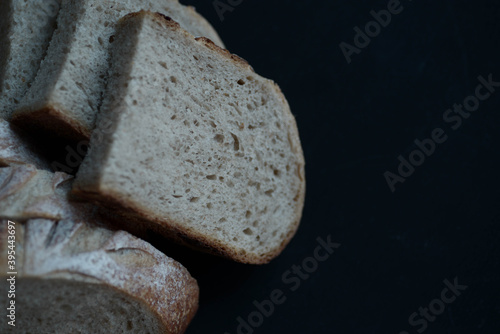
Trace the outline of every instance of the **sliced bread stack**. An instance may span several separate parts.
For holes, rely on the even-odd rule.
[[[176,0],[63,0],[57,21],[58,27],[53,36],[45,58],[42,62],[38,73],[28,92],[21,100],[13,117],[13,121],[25,128],[79,140],[88,138],[95,124],[95,119],[106,83],[108,64],[108,48],[114,37],[115,23],[121,17],[129,13],[143,9],[161,12],[176,18],[185,28],[198,36],[207,36],[222,45],[218,35],[205,19],[198,14],[190,7],[183,6]]]
[[[110,76],[100,116],[114,124],[111,128],[101,130],[100,122],[90,142],[91,148],[78,173],[73,192],[76,196],[118,209],[142,220],[144,226],[174,239],[241,262],[258,264],[268,262],[280,253],[296,231],[301,217],[305,190],[304,161],[295,120],[282,93],[274,83],[257,75],[244,60],[217,46],[206,38],[196,38],[171,19],[160,14],[142,11],[128,16],[119,22],[113,46]]]
[[[182,333],[197,310],[198,290],[196,282],[182,266],[137,237],[151,234],[242,263],[263,264],[278,256],[296,232],[301,218],[305,194],[304,159],[296,123],[285,98],[275,83],[256,74],[246,61],[222,48],[223,44],[211,26],[191,8],[182,6],[175,0],[62,0],[55,32],[39,71],[26,94],[17,94],[12,122],[34,137],[47,134],[69,144],[76,139],[85,144],[90,137],[90,148],[76,176],[50,171],[49,164],[27,145],[23,134],[4,121],[0,121],[0,220],[0,276],[5,275],[10,220],[15,220],[18,257],[19,306],[24,312],[19,318],[27,332],[88,333]]]

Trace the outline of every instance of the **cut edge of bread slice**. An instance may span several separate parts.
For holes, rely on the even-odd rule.
[[[293,219],[286,224],[287,230],[282,235],[279,243],[274,244],[265,254],[259,254],[223,241],[185,224],[181,219],[173,219],[166,214],[160,217],[145,206],[138,202],[130,200],[130,195],[125,195],[102,183],[104,171],[96,166],[109,155],[109,148],[104,147],[114,140],[111,132],[105,133],[103,138],[100,142],[96,142],[91,139],[91,148],[81,167],[74,185],[72,193],[76,196],[114,209],[126,216],[133,217],[140,223],[131,229],[149,229],[189,246],[231,259],[242,263],[261,264],[267,263],[280,254],[296,233],[301,219],[305,196],[305,163],[296,123],[285,98],[278,86],[272,81],[258,76],[246,61],[224,49],[220,48],[211,41],[205,38],[196,38],[179,26],[174,20],[161,14],[143,11],[130,14],[120,20],[118,28],[125,30],[127,25],[135,19],[150,19],[165,28],[171,29],[184,36],[189,43],[194,43],[210,50],[212,55],[216,55],[238,67],[244,72],[248,73],[262,81],[262,85],[272,92],[281,104],[281,111],[288,133],[288,142],[296,163],[293,167],[294,174],[300,184],[297,191],[294,195]],[[110,117],[101,110],[100,118]],[[107,108],[105,102],[102,108]],[[120,36],[115,42],[119,42]],[[99,131],[99,123],[96,131]]]
[[[89,223],[70,220],[54,221],[41,219],[12,224],[5,220],[0,221],[0,237],[6,241],[9,234],[8,224],[16,227],[16,308],[23,310],[16,317],[16,326],[36,332],[68,333],[81,329],[85,333],[99,333],[106,327],[112,332],[158,333],[183,333],[194,316],[198,307],[199,289],[196,281],[182,265],[158,251],[148,243],[122,231],[114,231]],[[8,243],[3,241],[0,245],[0,276],[5,277],[7,272],[7,259]],[[7,293],[0,297],[3,303],[7,298]],[[6,321],[2,321],[2,326],[6,325]]]
[[[12,114],[16,109],[35,78],[41,62],[46,52],[53,33],[56,28],[56,22],[61,0],[46,0],[29,3],[18,0],[2,0],[0,6],[0,45],[2,45],[0,56],[0,117],[10,120]]]

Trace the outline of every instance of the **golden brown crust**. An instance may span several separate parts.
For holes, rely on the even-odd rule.
[[[142,11],[132,13],[127,15],[121,19],[118,24],[127,24],[127,21],[134,18],[143,18],[150,15],[153,19],[157,22],[164,25],[166,27],[172,28],[177,31],[186,35],[188,38],[193,39],[215,52],[230,60],[239,66],[254,72],[253,68],[250,65],[246,60],[237,55],[232,53],[226,49],[216,44],[210,39],[206,37],[195,37],[190,33],[183,29],[176,21],[169,17],[160,13],[155,13],[148,11]]]
[[[15,112],[12,117],[12,123],[25,130],[35,133],[41,133],[46,134],[52,137],[55,135],[74,141],[90,140],[91,131],[75,120],[67,115],[67,113],[63,111],[63,109],[51,104],[49,104],[42,107],[34,109],[21,109]]]
[[[215,29],[211,25],[202,15],[197,12],[195,7],[191,6],[187,6],[186,8],[188,9],[192,16],[200,22],[203,26],[205,30],[211,32],[213,36],[214,36],[218,39],[215,41],[220,47],[225,48],[225,46]]]

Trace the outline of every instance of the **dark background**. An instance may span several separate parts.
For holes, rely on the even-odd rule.
[[[199,282],[201,290],[200,310],[186,333],[237,333],[238,317],[246,318],[256,309],[252,302],[266,300],[274,289],[283,290],[287,299],[253,333],[371,333],[398,334],[404,330],[412,334],[422,327],[410,327],[408,317],[440,296],[447,279],[469,287],[428,326],[424,333],[500,333],[500,225],[498,161],[500,89],[487,100],[455,132],[443,119],[444,112],[474,93],[480,75],[500,82],[500,4],[496,1],[401,1],[403,10],[348,64],[339,47],[340,42],[353,43],[355,26],[363,28],[372,18],[369,11],[387,9],[388,0],[366,1],[295,1],[273,0],[232,1],[234,10],[225,12],[221,22],[211,0],[184,0],[185,4],[194,5],[217,29],[229,50],[247,59],[257,73],[277,81],[287,97],[297,121],[306,158],[307,188],[306,204],[300,230],[282,255],[266,266],[247,266],[206,256],[185,263]],[[449,138],[403,183],[398,183],[393,194],[384,178],[385,171],[397,172],[399,154],[407,158],[415,148],[414,140],[429,138],[432,129],[443,128]],[[318,237],[329,237],[342,246],[292,293],[281,275],[313,254]]]

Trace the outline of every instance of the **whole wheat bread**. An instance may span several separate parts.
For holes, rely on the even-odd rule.
[[[43,158],[40,155],[33,146],[32,143],[27,140],[25,134],[7,121],[0,119],[0,167],[27,164],[31,164],[35,166],[39,169],[49,170],[51,165]]]
[[[78,172],[73,191],[77,196],[116,208],[142,220],[143,226],[190,245],[245,263],[266,263],[279,254],[297,230],[302,212],[305,190],[304,160],[295,120],[283,95],[276,84],[257,75],[244,60],[220,48],[207,39],[192,36],[171,19],[145,11],[129,15],[120,21],[113,48],[112,65],[108,87],[99,118],[111,120],[113,128],[100,132],[100,120],[95,133],[106,132],[100,141],[95,134],[91,139],[89,152]]]
[[[23,0],[0,0],[0,118],[9,119],[12,113],[18,106],[19,102],[25,94],[35,77],[56,26],[56,20],[61,0],[39,0],[35,1]]]
[[[218,35],[205,19],[195,12],[193,8],[183,6],[176,0],[63,0],[58,18],[58,28],[55,32],[45,58],[42,63],[36,78],[12,119],[17,124],[22,127],[78,140],[88,139],[95,124],[95,117],[101,102],[102,93],[105,87],[108,67],[108,46],[113,39],[116,21],[125,14],[143,9],[161,12],[176,18],[188,30],[198,36],[206,36],[221,44]]]
[[[8,221],[0,221],[0,288],[5,293],[0,294],[0,304],[7,306],[12,299],[8,299],[9,286],[6,279],[14,275],[6,273],[14,271],[7,264],[7,252],[15,249],[16,267],[15,296],[16,318],[15,327],[9,326],[5,313],[0,324],[0,332],[5,333],[59,333],[105,334],[112,333],[142,333],[146,334],[183,333],[197,310],[199,290],[196,282],[183,266],[158,251],[149,244],[122,231],[113,231],[85,223],[66,220],[56,222],[48,220],[32,220],[24,224],[11,224],[15,229],[15,244],[10,238]]]

